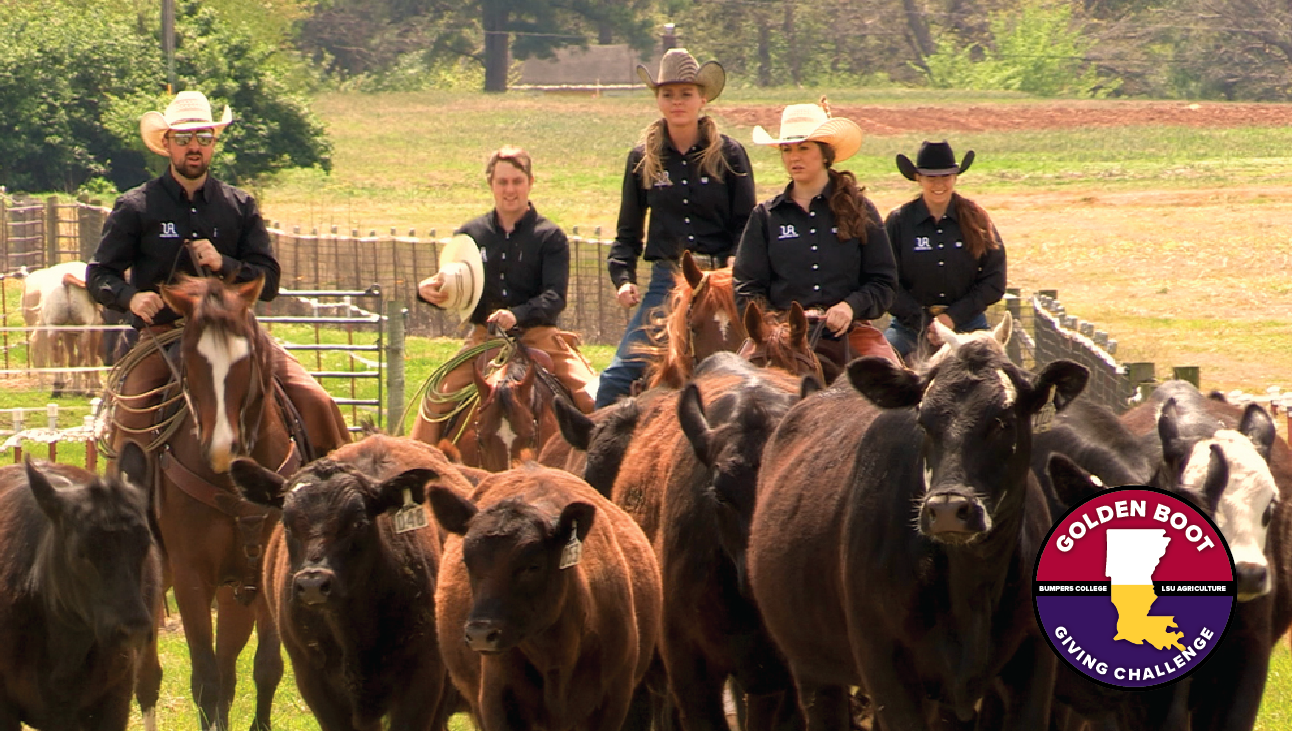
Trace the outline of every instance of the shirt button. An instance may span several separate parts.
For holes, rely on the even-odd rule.
[[[685,218],[684,217],[684,222],[688,224],[692,223],[691,222],[689,218],[689,217]]]
[[[939,228],[938,230],[937,228],[937,233],[941,234],[942,232],[943,234],[943,230]]]
[[[945,294],[943,293],[939,293],[939,297],[942,298],[946,297],[945,296]]]
[[[689,237],[688,235],[688,240],[694,241],[693,240],[695,239],[694,235],[690,235]]]
[[[684,198],[682,202],[685,204],[689,204],[689,199]]]
[[[196,208],[192,208],[191,211],[193,213],[197,213],[197,209]]]
[[[810,230],[810,234],[815,234],[816,232],[817,231],[813,228],[811,229]]]
[[[814,270],[818,270],[819,269],[819,265],[818,263],[814,263],[812,266],[813,271]]]
[[[814,284],[813,288],[815,291],[819,291],[821,287],[820,286],[819,284],[815,285]]]
[[[815,245],[812,245],[810,248],[811,251],[817,251],[818,249],[819,248]]]
[[[687,165],[687,161],[685,160],[683,160],[682,163],[683,166],[685,166]]]
[[[940,249],[944,248],[943,244],[939,244],[938,247]]]
[[[939,261],[938,264],[940,267],[945,265],[943,261]]]
[[[812,211],[809,213],[810,217],[815,217],[816,213],[815,211]]]

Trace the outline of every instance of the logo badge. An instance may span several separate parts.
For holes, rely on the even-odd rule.
[[[1144,689],[1179,681],[1200,666],[1221,641],[1236,600],[1233,558],[1216,525],[1183,497],[1149,487],[1124,487],[1100,491],[1076,506],[1054,525],[1038,557],[1034,585],[1035,607],[1039,623],[1056,654],[1078,672],[1103,685],[1123,689]]]

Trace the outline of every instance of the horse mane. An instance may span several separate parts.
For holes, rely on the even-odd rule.
[[[645,314],[651,321],[642,327],[652,344],[642,344],[634,347],[634,351],[651,358],[652,364],[647,373],[647,386],[653,388],[661,384],[678,389],[690,378],[696,365],[689,348],[691,317],[711,316],[720,311],[725,312],[733,325],[740,322],[733,297],[725,297],[720,293],[733,291],[732,269],[724,268],[705,273],[700,284],[694,291],[680,268],[674,275],[674,285],[661,311]]]

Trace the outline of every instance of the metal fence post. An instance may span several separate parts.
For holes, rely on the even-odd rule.
[[[400,301],[388,301],[385,310],[388,338],[386,357],[387,369],[387,412],[385,429],[388,434],[399,436],[403,434],[404,428],[401,418],[403,414],[405,393],[404,352],[405,327],[404,320],[407,311]]]

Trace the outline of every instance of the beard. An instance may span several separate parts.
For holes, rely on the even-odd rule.
[[[209,162],[199,159],[191,159],[186,156],[181,162],[172,166],[176,174],[188,180],[193,181],[201,179],[209,171]]]

